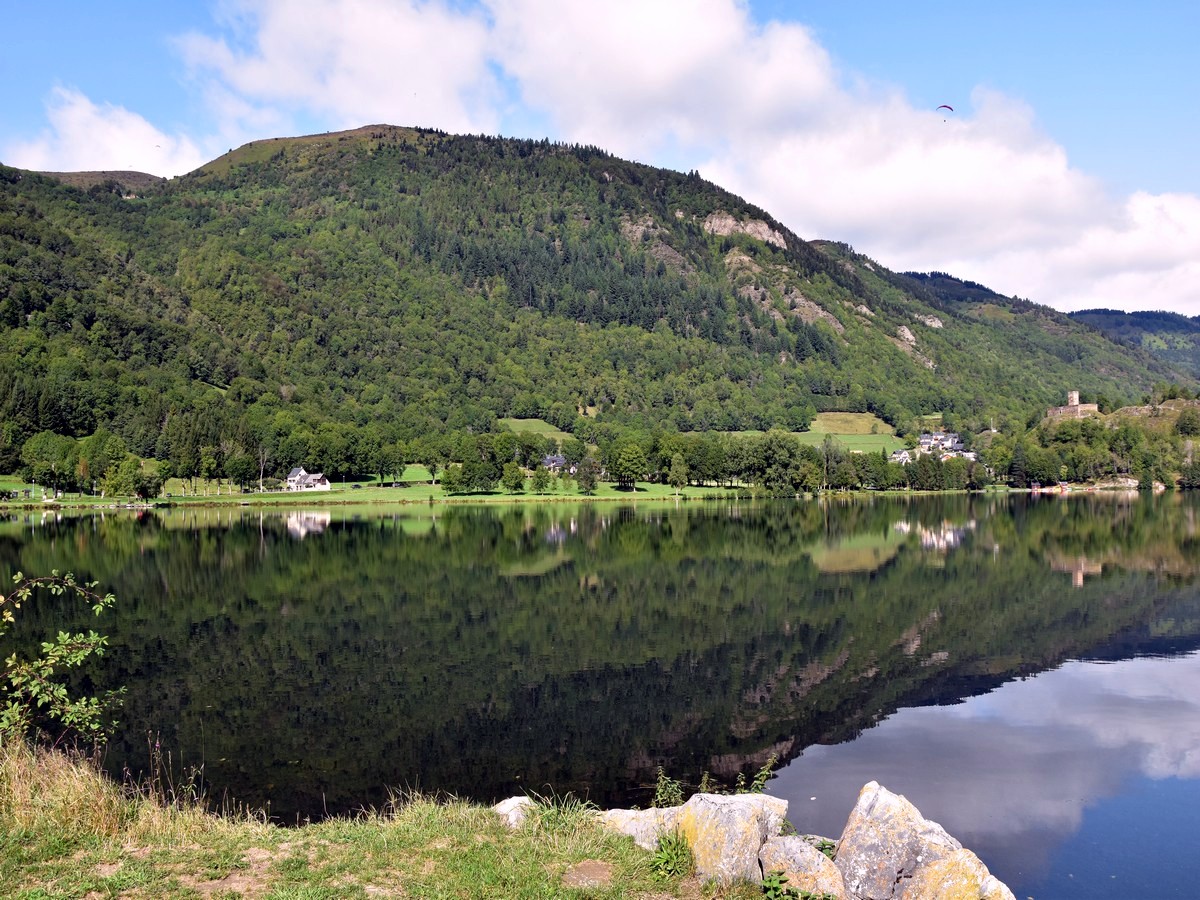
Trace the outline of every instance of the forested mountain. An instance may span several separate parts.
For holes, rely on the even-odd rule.
[[[805,427],[816,410],[872,411],[904,430],[920,415],[941,411],[957,426],[1026,419],[1034,409],[1062,402],[1067,388],[1116,404],[1140,398],[1154,382],[1178,379],[1165,363],[1050,309],[947,277],[894,274],[842,244],[803,241],[764,212],[699,177],[627,162],[594,148],[371,125],[349,132],[250,143],[181,178],[161,180],[139,174],[38,174],[0,166],[0,468],[12,463],[23,440],[42,430],[77,437],[107,428],[139,455],[170,458],[182,446],[276,446],[275,460],[300,457],[283,449],[371,428],[390,441],[492,428],[497,416],[541,417],[586,439],[626,427],[691,431]]]
[[[1069,315],[1073,320],[1094,326],[1111,339],[1129,346],[1142,348],[1173,366],[1187,372],[1193,377],[1200,377],[1200,317],[1188,317],[1167,311],[1147,311],[1127,312],[1105,309],[1075,311]]]

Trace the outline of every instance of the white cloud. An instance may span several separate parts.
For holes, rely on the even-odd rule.
[[[201,80],[213,79],[210,89],[221,96],[242,98],[249,106],[241,115],[260,117],[264,108],[300,112],[321,119],[336,129],[377,123],[427,125],[458,132],[497,131],[501,93],[487,60],[487,27],[480,14],[455,12],[444,4],[403,0],[386,4],[365,0],[309,0],[300,4],[283,0],[248,1],[227,7],[223,21],[225,36],[186,35],[178,43],[185,60]]]
[[[1107,220],[1093,224],[1084,223],[1044,245],[1027,244],[1004,248],[989,257],[959,259],[958,266],[973,265],[980,281],[994,285],[1018,272],[1023,286],[1017,292],[1064,309],[1107,307],[1134,309],[1171,309],[1191,315],[1200,314],[1200,197],[1184,194],[1152,195],[1138,192],[1111,206],[1112,214]]]
[[[589,143],[640,161],[701,171],[704,176],[763,207],[803,237],[844,240],[892,269],[941,270],[1056,307],[1169,308],[1200,315],[1200,197],[1188,194],[1113,196],[1098,180],[1072,166],[1067,150],[1040,129],[1033,109],[1017,99],[981,88],[952,115],[914,107],[900,91],[840,70],[809,29],[797,23],[758,24],[739,0],[619,0],[601,5],[514,0],[225,0],[209,34],[191,33],[176,42],[216,123],[216,133],[191,140],[166,134],[119,106],[97,106],[75,91],[57,91],[49,110],[52,129],[32,140],[4,148],[6,161],[43,168],[135,167],[172,175],[202,162],[197,146],[216,154],[251,139],[377,123],[434,126],[453,132],[509,133],[534,121],[549,132],[523,135]],[[138,146],[168,157],[166,165],[134,152]]]
[[[850,73],[839,72],[808,30],[797,24],[756,25],[743,5],[727,0],[605,4],[602,10],[553,4],[545,0],[491,0],[496,58],[517,81],[522,99],[556,125],[561,139],[598,144],[621,155],[701,170],[705,176],[768,210],[803,237],[846,240],[893,269],[940,269],[1061,308],[1103,305],[1130,308],[1170,308],[1200,314],[1200,222],[1194,196],[1112,198],[1097,180],[1071,166],[1066,150],[1040,130],[1031,107],[996,92],[977,88],[970,107],[949,115],[914,108],[898,93],[863,84]]]
[[[497,60],[518,81],[523,101],[548,113],[564,139],[595,144],[651,162],[654,151],[663,146],[705,148],[733,146],[794,123],[812,123],[830,118],[837,96],[831,62],[806,29],[798,26],[755,26],[742,5],[724,0],[664,0],[652,4],[622,0],[602,7],[553,3],[548,0],[491,0]]]
[[[110,104],[96,104],[77,90],[59,87],[54,90],[47,105],[48,128],[33,139],[7,143],[0,154],[12,166],[41,171],[131,170],[166,176],[182,174],[204,163],[210,156],[204,153],[188,137],[164,133],[135,112]]]

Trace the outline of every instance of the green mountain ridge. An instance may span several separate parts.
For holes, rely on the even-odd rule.
[[[1187,372],[1193,377],[1200,377],[1200,317],[1190,317],[1167,311],[1141,311],[1129,312],[1107,309],[1090,309],[1070,313],[1072,320],[1092,326],[1114,341],[1128,346],[1141,348],[1168,364]]]
[[[1189,380],[1143,349],[1121,345],[1053,310],[943,275],[894,274],[842,243],[802,240],[767,213],[699,177],[625,161],[596,148],[375,125],[345,132],[252,142],[180,178],[164,181],[137,173],[39,174],[0,166],[0,469],[37,430],[80,436],[107,427],[141,455],[165,457],[180,432],[202,432],[203,443],[251,445],[269,435],[285,458],[287,440],[375,427],[398,441],[435,433],[490,430],[498,417],[539,417],[587,439],[620,428],[703,430],[803,429],[818,410],[872,411],[903,430],[933,411],[963,429],[1025,418],[1036,408],[1061,403],[1068,388],[1118,404],[1138,399],[1156,382]]]

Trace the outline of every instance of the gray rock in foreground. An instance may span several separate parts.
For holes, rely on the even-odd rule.
[[[1014,900],[1011,891],[991,875],[981,861],[936,823],[924,818],[906,798],[888,791],[875,782],[870,782],[862,789],[841,836],[836,861],[845,883],[846,897],[857,900]]]
[[[831,895],[840,899],[847,896],[843,876],[833,861],[804,838],[796,835],[769,837],[759,852],[759,862],[763,876],[776,872],[783,873],[787,888],[816,895]]]
[[[786,887],[845,900],[1016,900],[1009,888],[989,873],[981,861],[936,823],[925,819],[907,799],[871,782],[862,789],[840,839],[835,862],[830,860],[803,837],[782,835],[788,805],[786,800],[760,794],[719,795],[698,793],[681,806],[663,809],[633,810],[615,809],[598,813],[601,822],[611,830],[631,836],[643,849],[656,850],[660,837],[678,830],[692,847],[698,877],[724,885],[741,880],[761,882],[764,873],[780,872],[788,879]],[[497,805],[496,810],[515,828],[527,805],[515,798]]]
[[[612,810],[601,813],[601,821],[610,829],[632,836],[639,847],[654,850],[661,836],[677,830],[686,837],[692,849],[698,877],[725,885],[737,880],[761,880],[757,854],[769,836],[780,833],[787,810],[787,800],[760,794],[719,795],[697,793],[681,806],[663,809],[635,810]]]

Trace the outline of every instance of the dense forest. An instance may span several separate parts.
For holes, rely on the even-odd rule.
[[[1156,383],[1191,382],[1142,349],[1121,345],[1053,310],[944,275],[893,274],[841,243],[801,240],[769,215],[700,177],[624,161],[594,148],[370,125],[350,132],[254,142],[176,180],[107,173],[50,176],[0,166],[0,472],[18,468],[23,445],[39,432],[80,439],[169,462],[177,475],[253,460],[274,475],[297,463],[334,471],[355,465],[345,446],[403,447],[411,456],[420,441],[494,431],[499,417],[540,417],[585,442],[598,443],[633,428],[648,432],[802,431],[820,410],[873,412],[905,433],[931,412],[963,431],[1023,422],[1073,389],[1110,408],[1142,399]]]
[[[1073,320],[1091,325],[1113,340],[1134,347],[1142,348],[1194,377],[1200,377],[1200,317],[1187,317],[1177,313],[1162,311],[1141,311],[1129,312],[1107,309],[1091,309],[1070,313]]]

